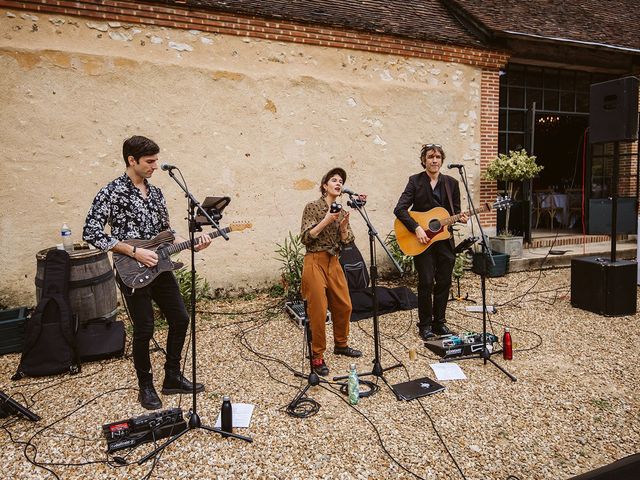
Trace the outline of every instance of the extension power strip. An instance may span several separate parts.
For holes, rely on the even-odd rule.
[[[475,305],[471,306],[466,306],[465,309],[468,312],[473,312],[482,313],[482,306],[478,305]],[[493,306],[486,305],[486,312],[492,314],[493,314],[497,313],[497,309]]]

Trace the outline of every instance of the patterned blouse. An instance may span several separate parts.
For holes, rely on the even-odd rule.
[[[342,245],[352,242],[355,238],[349,224],[348,228],[348,235],[345,241],[341,240],[339,228],[339,222],[344,216],[344,211],[341,211],[338,221],[332,223],[322,230],[316,238],[312,237],[309,232],[315,226],[324,218],[329,208],[324,198],[320,197],[319,199],[306,205],[302,218],[301,231],[301,241],[305,245],[307,253],[326,251],[333,255],[339,255]]]
[[[83,232],[83,239],[101,250],[107,251],[114,247],[119,241],[129,239],[150,239],[162,231],[170,229],[169,218],[165,200],[161,190],[144,180],[148,193],[147,198],[143,197],[139,189],[134,184],[126,173],[111,182],[98,192],[88,212]],[[111,228],[111,234],[103,232],[107,222]]]

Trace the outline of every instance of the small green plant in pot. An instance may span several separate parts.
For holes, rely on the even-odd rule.
[[[483,177],[488,180],[505,182],[506,186],[506,194],[511,200],[517,195],[520,182],[534,178],[544,167],[536,164],[536,156],[529,156],[525,149],[517,151],[509,151],[509,155],[500,154],[488,165]],[[511,232],[509,228],[510,210],[510,205],[507,205],[506,209],[505,230],[498,235],[506,236],[510,236]]]

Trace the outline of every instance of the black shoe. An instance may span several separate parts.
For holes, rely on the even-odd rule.
[[[162,403],[152,383],[147,385],[140,385],[139,390],[138,400],[143,408],[150,410],[154,410],[162,408]]]
[[[336,347],[338,346],[334,347],[334,354],[339,355],[341,355],[349,357],[360,357],[362,356],[362,352],[358,350],[352,348],[348,346],[344,347]]]
[[[420,338],[424,341],[432,340],[436,336],[434,332],[432,331],[431,327],[420,327],[419,330],[419,334]]]
[[[437,323],[434,325],[433,332],[439,335],[450,335],[454,333],[449,329],[448,328],[445,323]]]
[[[188,394],[193,392],[193,384],[180,373],[169,373],[167,372],[163,383],[162,394],[179,394],[181,393]],[[204,391],[204,385],[200,383],[196,383],[196,393]]]
[[[319,360],[316,364],[316,360],[314,360],[313,363],[313,369],[315,373],[321,376],[327,376],[329,373],[329,369],[326,364],[324,360]]]

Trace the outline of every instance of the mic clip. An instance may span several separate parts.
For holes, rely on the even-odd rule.
[[[347,205],[352,208],[360,208],[365,206],[366,204],[366,200],[361,200],[357,197],[355,198],[351,198],[351,199],[347,201]]]

